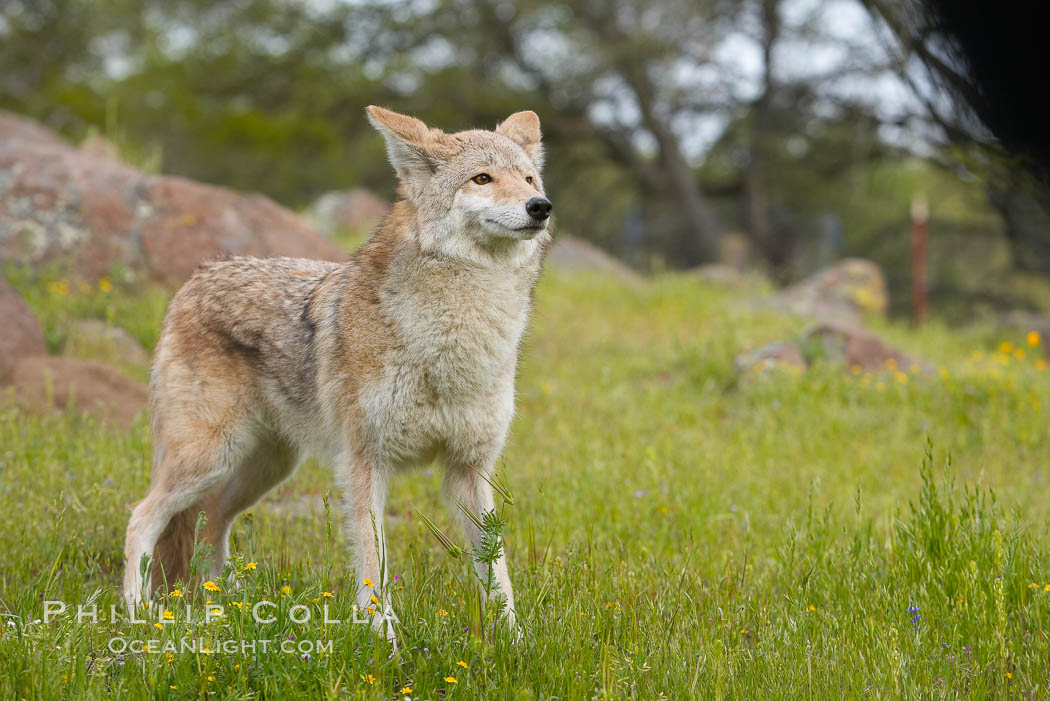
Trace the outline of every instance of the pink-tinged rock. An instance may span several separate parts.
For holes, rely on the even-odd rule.
[[[225,188],[197,183],[183,178],[147,175],[108,156],[76,149],[33,121],[0,111],[0,258],[38,265],[57,259],[71,259],[76,274],[86,278],[100,278],[117,266],[174,285],[186,279],[203,259],[229,254],[306,257],[342,261],[346,254],[289,211],[262,195],[244,195]]]
[[[47,350],[44,333],[35,316],[22,299],[4,280],[0,278],[0,337],[0,385],[4,384],[17,362],[23,357],[46,354]]]
[[[78,411],[96,416],[120,428],[127,428],[145,407],[148,395],[146,387],[103,364],[51,356],[35,356],[22,359],[16,363],[10,377],[16,403],[25,410],[39,412],[65,409],[70,406]]]

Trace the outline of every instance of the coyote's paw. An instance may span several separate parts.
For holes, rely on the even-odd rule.
[[[373,616],[371,626],[373,631],[385,637],[394,647],[395,652],[397,649],[397,638],[394,629],[394,624],[400,621],[389,605],[383,611]]]
[[[516,618],[516,614],[513,608],[507,608],[503,614],[503,622],[506,626],[512,641],[516,644],[521,644],[524,640],[524,632],[522,627],[518,622]]]

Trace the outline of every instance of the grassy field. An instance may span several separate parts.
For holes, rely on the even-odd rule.
[[[1046,698],[1050,693],[1050,566],[1047,537],[1050,374],[1038,360],[1043,340],[932,325],[920,331],[886,324],[879,331],[939,369],[928,375],[888,371],[869,376],[830,367],[738,377],[731,360],[742,348],[798,334],[805,322],[745,308],[724,293],[682,276],[665,275],[638,289],[605,277],[550,273],[542,280],[519,374],[519,409],[500,474],[515,498],[501,509],[524,637],[517,643],[480,610],[467,557],[452,558],[424,524],[421,515],[462,543],[439,496],[440,468],[397,476],[387,514],[394,603],[401,619],[399,652],[360,625],[324,625],[318,612],[327,603],[332,618],[349,619],[353,590],[336,514],[325,511],[335,487],[325,467],[309,463],[235,527],[231,570],[239,586],[181,587],[154,603],[148,623],[109,622],[118,594],[128,505],[145,494],[150,437],[143,420],[127,435],[103,429],[86,417],[62,413],[42,418],[0,409],[0,502],[6,521],[0,532],[0,694],[6,698],[237,698],[601,699],[706,698]],[[72,316],[97,316],[126,327],[148,344],[154,342],[164,302],[161,292],[127,296],[120,285],[76,289],[12,275],[40,316],[55,348]],[[242,640],[290,641],[292,652],[222,650]],[[270,599],[280,608],[275,624],[254,623],[246,607]],[[75,621],[73,604],[97,602],[99,623]],[[69,601],[71,611],[43,623],[44,600]],[[214,653],[162,650],[186,638]],[[298,603],[314,614],[305,625],[288,619]],[[152,640],[159,653],[140,653],[132,643]],[[218,604],[225,614],[208,623],[199,618]],[[198,620],[185,620],[187,601]]]

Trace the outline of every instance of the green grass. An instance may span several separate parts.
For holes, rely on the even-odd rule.
[[[121,326],[149,349],[156,341],[170,295],[161,285],[136,281],[119,269],[96,281],[77,279],[62,265],[52,265],[41,270],[7,263],[1,272],[9,284],[17,291],[36,314],[44,330],[47,343],[52,353],[61,353],[70,337],[69,326],[73,319],[99,319]],[[103,356],[100,360],[111,360]]]
[[[541,283],[519,376],[519,408],[501,472],[516,499],[503,509],[510,566],[525,634],[519,643],[482,625],[467,558],[451,559],[421,520],[424,514],[446,533],[457,533],[439,497],[440,468],[396,476],[387,515],[401,647],[397,655],[363,626],[320,624],[316,607],[328,601],[333,617],[348,618],[352,597],[345,546],[322,501],[336,492],[327,470],[311,462],[237,524],[233,541],[239,589],[195,590],[157,602],[177,617],[164,628],[105,620],[118,595],[128,505],[145,494],[150,440],[143,420],[127,435],[103,430],[88,418],[67,414],[33,418],[11,409],[0,412],[0,499],[8,522],[0,530],[0,692],[8,698],[400,698],[404,686],[418,699],[771,698],[1044,698],[1050,690],[1047,462],[1050,379],[1023,338],[1007,339],[1027,351],[1023,360],[996,350],[999,342],[984,331],[883,325],[879,330],[945,372],[931,375],[852,375],[835,366],[737,377],[731,362],[740,349],[800,333],[803,322],[742,307],[723,293],[681,276],[662,276],[640,290],[603,277],[548,274]],[[332,642],[330,654],[115,654],[106,647],[111,638],[174,640],[284,640]],[[303,603],[316,613],[310,624],[256,624],[230,601]],[[154,301],[112,301],[110,319],[152,344],[160,318]],[[69,315],[98,313],[100,301],[75,308],[58,289],[27,295],[53,337]],[[102,615],[97,626],[65,617],[40,624],[45,598],[80,603],[95,595]],[[182,621],[187,597],[201,616],[207,597],[226,608],[226,617],[211,623]]]

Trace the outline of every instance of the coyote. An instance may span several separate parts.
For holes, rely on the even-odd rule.
[[[203,539],[214,548],[209,570],[213,578],[222,574],[232,520],[286,478],[307,453],[331,462],[341,492],[346,532],[355,547],[355,598],[363,611],[377,594],[383,603],[372,628],[395,640],[387,582],[383,514],[391,472],[439,459],[445,466],[445,494],[478,517],[495,507],[488,477],[504,444],[512,417],[518,351],[543,257],[552,240],[548,231],[552,205],[545,195],[540,174],[543,160],[539,119],[533,111],[516,112],[494,129],[445,133],[411,117],[370,105],[367,116],[382,135],[403,196],[369,241],[345,263],[238,257],[203,264],[172,300],[156,350],[151,374],[149,410],[153,437],[153,471],[149,493],[134,509],[126,532],[124,597],[132,608],[164,581],[187,578],[198,512],[207,514]],[[506,602],[507,623],[515,627],[513,594],[504,557],[493,564],[493,578]],[[479,528],[455,507],[469,540],[479,542]]]

